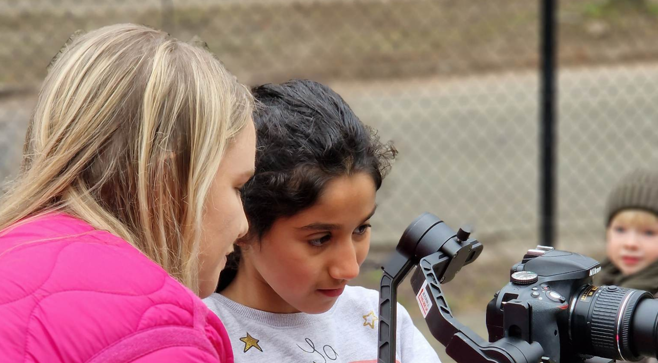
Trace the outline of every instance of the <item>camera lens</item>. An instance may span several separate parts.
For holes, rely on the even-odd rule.
[[[634,349],[639,355],[644,356],[656,357],[658,353],[658,301],[653,299],[644,299],[639,302],[631,320],[631,341]]]
[[[575,346],[580,353],[603,357],[629,361],[638,360],[642,356],[656,356],[656,318],[658,314],[658,306],[649,292],[612,286],[598,286],[586,285],[578,294],[574,295],[572,302],[570,335]]]

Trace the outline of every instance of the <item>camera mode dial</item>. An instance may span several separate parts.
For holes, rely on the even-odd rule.
[[[520,285],[529,285],[534,283],[538,281],[538,276],[536,273],[529,271],[520,271],[512,274],[510,279],[513,284]]]

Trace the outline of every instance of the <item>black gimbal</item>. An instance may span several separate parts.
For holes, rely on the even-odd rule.
[[[529,250],[522,261],[513,266],[510,272],[510,282],[497,293],[487,307],[487,326],[490,341],[486,341],[454,318],[441,289],[441,284],[451,281],[460,268],[476,260],[484,248],[480,242],[470,238],[470,230],[464,227],[456,233],[436,216],[426,212],[411,223],[402,236],[391,261],[385,265],[380,287],[380,312],[378,363],[395,363],[397,287],[414,266],[418,266],[411,279],[420,309],[433,335],[446,349],[447,354],[460,363],[574,363],[614,362],[612,359],[637,360],[644,356],[656,356],[658,349],[658,303],[648,292],[612,286],[591,286],[591,276],[600,270],[600,264],[589,257],[545,247]]]

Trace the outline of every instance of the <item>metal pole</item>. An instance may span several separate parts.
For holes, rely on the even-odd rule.
[[[557,24],[556,17],[558,0],[541,0],[541,69],[541,97],[540,105],[541,121],[539,137],[540,147],[540,236],[542,245],[553,246],[555,241],[556,229],[555,216],[556,204],[555,185],[556,143],[556,95],[557,91],[556,82],[557,67],[556,60],[557,51],[556,42]]]

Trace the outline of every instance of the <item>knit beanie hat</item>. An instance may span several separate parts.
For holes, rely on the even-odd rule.
[[[606,207],[606,225],[609,225],[615,215],[623,210],[630,209],[640,209],[654,214],[658,216],[658,172],[645,170],[636,170],[624,176],[609,194]]]

